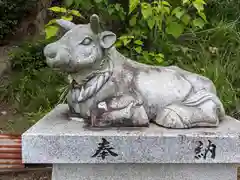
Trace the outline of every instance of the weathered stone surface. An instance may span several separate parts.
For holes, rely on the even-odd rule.
[[[197,164],[193,165],[187,164],[95,164],[97,165],[89,164],[82,164],[72,165],[58,164],[53,166],[53,175],[52,180],[236,180],[237,175],[236,168],[229,164],[213,164],[215,165],[207,164]]]
[[[112,163],[240,163],[240,122],[232,118],[228,117],[216,128],[199,128],[182,130],[161,128],[152,124],[147,128],[128,128],[94,129],[90,130],[83,127],[83,122],[71,121],[67,120],[68,105],[58,105],[55,109],[38,122],[22,135],[22,145],[23,159],[24,163]],[[102,157],[92,157],[98,148],[98,143],[103,142],[102,138],[109,142],[109,146],[115,148],[111,150],[118,155],[107,155],[104,160]],[[198,159],[195,157],[198,153],[196,149],[201,141],[203,150],[208,146],[209,140],[213,143],[208,152],[205,160],[202,156]],[[215,147],[215,154],[209,151]]]
[[[47,45],[44,49],[44,53],[48,65],[70,74],[72,78],[72,85],[68,94],[68,104],[70,108],[70,112],[80,118],[83,118],[88,125],[94,127],[107,127],[120,126],[147,127],[150,121],[154,121],[158,125],[170,128],[184,129],[196,127],[216,127],[225,117],[225,111],[223,105],[217,95],[215,87],[211,80],[198,74],[186,71],[176,66],[163,67],[159,66],[152,66],[140,63],[123,56],[114,46],[117,38],[113,32],[101,30],[98,16],[95,14],[90,17],[90,23],[77,25],[69,21],[61,19],[56,21],[66,32],[63,37],[53,43]]]

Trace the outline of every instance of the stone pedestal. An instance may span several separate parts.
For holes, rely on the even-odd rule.
[[[197,128],[185,130],[177,130],[162,128],[153,124],[148,128],[122,128],[100,129],[85,129],[82,122],[73,121],[69,121],[66,114],[68,109],[67,105],[59,105],[47,115],[22,135],[22,155],[24,163],[45,164],[49,163],[53,165],[52,180],[155,180],[237,180],[237,166],[240,161],[240,122],[228,116],[217,128]]]

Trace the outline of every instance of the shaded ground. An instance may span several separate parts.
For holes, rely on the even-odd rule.
[[[0,180],[51,180],[51,171],[35,171],[37,172],[19,173],[12,173],[0,174]]]
[[[0,133],[8,133],[21,134],[29,128],[29,127],[34,123],[28,120],[22,115],[18,113],[12,108],[8,104],[0,102]]]

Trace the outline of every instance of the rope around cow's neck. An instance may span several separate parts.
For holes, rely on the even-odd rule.
[[[113,70],[113,63],[108,55],[106,58],[104,58],[100,64],[99,69],[93,72],[92,72],[84,78],[83,83],[79,84],[74,80],[72,80],[72,88],[76,88],[81,89],[78,99],[78,102],[82,102],[86,100],[99,91],[101,88],[108,80],[112,74]],[[95,78],[95,80],[91,86],[90,86],[85,89],[86,84],[93,78]],[[105,70],[101,70],[105,63],[108,63],[108,65],[106,69]]]

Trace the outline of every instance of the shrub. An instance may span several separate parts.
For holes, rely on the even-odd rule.
[[[21,46],[16,51],[12,52],[11,57],[13,71],[9,78],[9,80],[0,87],[1,100],[6,100],[13,103],[18,111],[23,113],[26,112],[34,112],[45,111],[51,108],[58,103],[62,94],[67,87],[66,79],[63,73],[59,73],[47,67],[43,53],[43,48],[49,41],[41,41],[33,44],[29,43],[25,43]]]
[[[21,20],[27,12],[30,9],[36,5],[37,1],[38,0],[1,0],[0,3],[0,42],[8,36],[14,35],[15,29]]]
[[[198,34],[194,37],[187,38],[178,45],[172,45],[172,50],[174,51],[169,51],[168,58],[171,59],[171,64],[178,65],[183,68],[188,70],[194,72],[201,74],[211,79],[214,83],[216,87],[218,95],[223,103],[227,113],[228,114],[237,118],[240,118],[240,78],[239,74],[240,64],[240,42],[239,31],[236,23],[228,23],[220,22],[215,28],[209,29]]]

